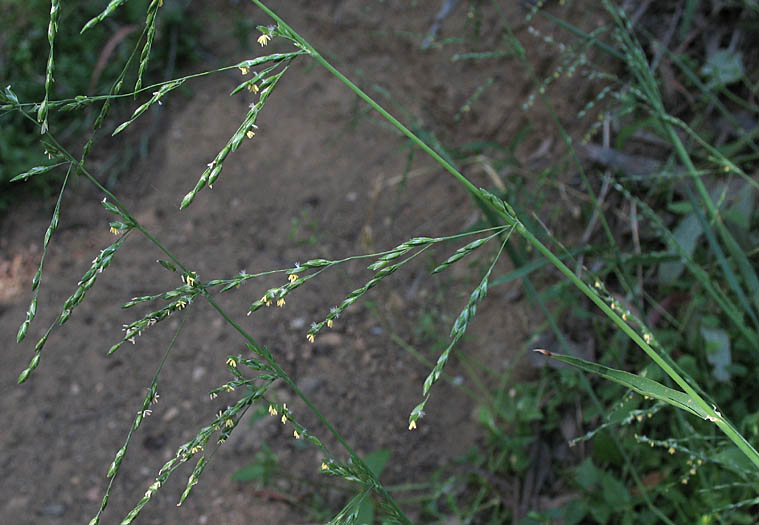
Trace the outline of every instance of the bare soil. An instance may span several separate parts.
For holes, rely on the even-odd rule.
[[[0,224],[0,327],[4,349],[0,374],[0,467],[0,522],[18,524],[85,523],[94,515],[107,485],[106,470],[123,441],[158,364],[181,320],[187,320],[159,380],[160,401],[134,438],[115,484],[103,523],[116,523],[136,504],[164,462],[221,408],[237,399],[233,393],[211,400],[207,392],[231,379],[225,368],[226,356],[246,353],[243,342],[204,300],[152,329],[108,358],[105,352],[122,337],[121,326],[150,311],[119,309],[129,298],[173,289],[180,279],[154,262],[163,254],[134,232],[67,323],[51,334],[39,367],[25,385],[16,385],[17,374],[27,366],[36,342],[99,251],[113,241],[99,195],[83,180],[75,180],[63,201],[60,227],[50,246],[35,323],[21,346],[13,342],[31,297],[30,284],[54,202],[18,202]],[[338,258],[392,247],[415,235],[451,235],[471,227],[479,218],[464,189],[420,152],[409,158],[409,143],[382,123],[339,81],[304,58],[292,65],[264,109],[256,137],[230,156],[216,185],[200,193],[191,207],[179,213],[178,203],[241,122],[252,94],[227,95],[242,80],[237,71],[188,83],[190,91],[166,98],[161,135],[151,144],[150,158],[114,189],[142,224],[204,280],[285,267],[310,258]],[[445,336],[493,252],[489,250],[439,276],[429,276],[430,265],[447,257],[458,245],[447,245],[397,272],[350,309],[311,345],[304,336],[310,323],[324,318],[330,307],[371,278],[365,262],[350,262],[293,292],[284,308],[269,308],[247,318],[247,307],[270,286],[284,283],[284,275],[253,281],[217,300],[260,343],[267,346],[345,439],[363,455],[384,448],[392,451],[383,482],[421,482],[483,438],[474,416],[477,404],[449,382],[439,383],[418,430],[407,431],[407,414],[420,399],[422,383],[429,370],[395,341],[400,337],[433,361],[432,346]],[[557,141],[545,142],[554,133],[539,109],[524,113],[521,108],[531,90],[529,78],[515,59],[451,62],[451,54],[468,48],[466,42],[421,51],[419,44],[437,12],[439,2],[287,2],[274,6],[289,23],[402,120],[454,145],[483,139],[507,146],[529,119],[534,130],[515,152],[525,168],[552,155]],[[143,510],[138,523],[313,523],[321,519],[307,509],[334,511],[351,496],[318,474],[321,456],[292,437],[292,429],[268,417],[237,429],[228,443],[218,449],[190,498],[180,508],[175,507],[192,467],[180,471]],[[517,380],[526,373],[519,361],[532,328],[530,308],[505,286],[487,296],[459,349]],[[211,67],[259,55],[261,48],[242,52],[234,35],[236,21],[268,22],[252,5],[218,1],[191,14],[208,20],[202,40]],[[251,463],[264,444],[272,449],[283,472],[265,489],[231,480],[232,473]],[[299,420],[337,451],[339,447],[285,386],[278,383],[273,392],[290,406]],[[464,4],[442,24],[440,37],[473,35]],[[479,37],[482,49],[497,47],[501,35],[495,15],[486,8]],[[557,103],[560,116],[572,116],[587,94],[569,90]],[[465,174],[481,186],[494,183],[480,162],[461,163]],[[504,7],[523,41],[533,42],[521,22],[526,11],[515,2]],[[496,83],[457,121],[452,118],[488,77]],[[542,75],[552,49],[535,44],[535,60]],[[447,369],[451,376],[465,375],[454,358]],[[101,151],[119,147],[120,140],[103,139]],[[504,257],[495,274],[510,270]],[[275,41],[265,51],[287,47]]]

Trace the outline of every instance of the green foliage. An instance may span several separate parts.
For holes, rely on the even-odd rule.
[[[511,176],[501,196],[510,202],[530,230],[565,253],[569,260],[583,253],[577,265],[613,312],[639,335],[637,343],[673,372],[649,365],[624,332],[596,314],[561,282],[537,297],[554,303],[546,315],[567,319],[553,328],[560,331],[590,319],[598,341],[604,342],[597,358],[606,367],[568,356],[562,360],[644,394],[685,408],[694,404],[694,397],[671,387],[675,374],[708,403],[686,416],[626,393],[626,389],[612,383],[594,383],[600,406],[570,390],[583,385],[571,371],[548,369],[542,373],[557,379],[543,394],[545,400],[561,396],[558,411],[574,410],[580,401],[586,424],[597,427],[576,441],[592,445],[592,455],[574,469],[573,479],[583,494],[558,512],[528,513],[522,523],[543,523],[560,516],[566,523],[659,523],[667,520],[692,523],[751,522],[755,468],[749,459],[757,442],[756,413],[750,400],[757,394],[751,371],[756,368],[757,320],[756,250],[759,222],[756,179],[750,175],[757,150],[753,133],[731,138],[717,148],[710,145],[715,136],[713,112],[738,125],[731,111],[748,106],[752,91],[741,52],[732,47],[709,53],[673,56],[662,50],[679,68],[687,88],[697,93],[694,104],[677,106],[677,119],[663,110],[660,94],[635,38],[651,38],[643,29],[634,35],[620,18],[612,36],[621,45],[615,50],[568,25],[538,3],[534,13],[550,19],[628,65],[627,74],[605,78],[612,84],[599,87],[600,95],[580,115],[604,101],[602,111],[617,132],[615,147],[599,164],[605,164],[618,196],[597,195],[589,185],[591,225],[599,216],[607,235],[590,246],[565,246],[550,233],[550,212],[567,213],[559,207],[544,209],[545,196],[562,172],[560,159],[548,172],[549,187],[529,186],[519,177]],[[638,172],[622,151],[641,147],[641,134],[666,140],[679,156],[674,162],[649,164],[650,172]],[[595,214],[611,200],[614,206],[636,206],[639,214],[631,219],[641,244],[634,246],[614,229],[614,213]],[[512,273],[526,280],[540,267],[540,256],[528,264],[511,257],[519,267]],[[711,422],[743,434],[731,444],[713,433]],[[536,89],[525,108],[533,106],[550,83],[535,80]],[[543,224],[531,224],[525,211],[541,209]],[[683,143],[671,131],[672,124],[687,132],[689,140]],[[541,429],[549,430],[556,424],[550,417],[539,419]],[[704,7],[696,0],[688,3],[690,16]],[[492,411],[480,409],[481,422],[493,421]],[[504,455],[512,452],[513,442],[498,442]],[[491,285],[509,282],[513,276],[493,277]],[[601,127],[594,123],[584,140],[592,138]],[[574,166],[585,179],[587,165]],[[510,243],[522,260],[526,254],[518,254],[519,240]],[[534,33],[558,48],[555,39]],[[640,371],[632,375],[615,367]],[[480,465],[474,455],[466,460]],[[554,78],[567,71],[559,67]]]
[[[232,474],[232,479],[241,482],[253,482],[260,487],[268,485],[278,465],[276,456],[264,442],[261,450],[256,453],[252,463],[238,470]]]
[[[55,39],[55,78],[50,99],[61,100],[83,95],[99,95],[107,93],[140,35],[149,0],[132,0],[116,11],[107,21],[88,30],[86,39],[79,36],[80,29],[102,9],[98,2],[61,2]],[[3,58],[0,62],[0,78],[3,82],[2,88],[10,85],[21,102],[40,101],[45,95],[44,73],[49,47],[46,29],[51,6],[48,0],[14,1],[0,4],[0,17],[3,21]],[[49,164],[45,149],[39,145],[39,130],[16,112],[0,114],[0,214],[22,190],[49,196],[60,184],[63,174],[58,170],[49,177],[35,177],[28,185],[10,184],[10,180],[31,167]],[[171,2],[162,13],[156,44],[146,76],[153,78],[198,59],[197,36],[200,32],[197,18],[184,16],[181,2]],[[60,139],[73,143],[91,126],[95,117],[92,112],[60,111],[55,113],[56,125],[65,130]]]
[[[663,515],[677,522],[748,522],[751,497],[754,467],[738,449],[713,435],[707,422],[738,428],[744,435],[737,443],[758,443],[742,423],[756,418],[750,399],[757,391],[748,371],[756,367],[757,307],[754,267],[747,254],[756,253],[742,238],[757,234],[756,181],[744,176],[739,157],[753,158],[757,148],[748,136],[712,149],[708,142],[715,132],[708,112],[720,111],[725,118],[733,118],[722,101],[739,104],[734,95],[723,90],[745,78],[739,51],[721,51],[700,57],[668,55],[680,66],[686,83],[713,106],[697,103],[678,107],[680,122],[665,113],[647,63],[623,20],[619,20],[614,39],[621,43],[629,75],[616,79],[616,88],[602,88],[607,93],[620,90],[602,110],[620,132],[614,149],[601,163],[606,165],[624,203],[638,207],[638,217],[631,217],[642,244],[636,248],[618,237],[596,242],[598,253],[617,252],[583,262],[607,285],[614,281],[617,297],[624,297],[624,306],[615,300],[611,305],[668,362],[718,410],[715,414],[698,413],[699,418],[673,413],[662,422],[662,415],[649,412],[610,383],[597,383],[596,392],[610,407],[605,416],[585,405],[584,412],[595,414],[589,421],[603,421],[601,427],[581,438],[593,443],[594,455],[575,470],[577,482],[584,492],[585,519],[600,523],[624,522],[624,515],[614,517],[619,501],[631,502],[635,523],[660,523]],[[604,341],[598,360],[607,365],[641,371],[639,375],[629,375],[567,356],[564,361],[641,392],[638,381],[668,381],[659,368],[653,368],[619,340],[620,331],[596,321],[597,341]],[[632,136],[644,132],[670,142],[685,169],[661,163],[643,177],[634,175],[634,166],[621,156],[621,150],[641,143]],[[628,452],[631,465],[637,468],[655,507],[644,508],[640,499],[641,490],[609,440],[610,427]],[[607,489],[621,483],[628,486],[628,498],[603,499],[605,491],[591,490],[595,482]],[[561,301],[570,304],[576,318],[592,318],[570,293],[561,293]],[[683,145],[667,128],[673,121],[693,138]],[[635,249],[651,258],[626,264],[624,255]],[[655,256],[662,246],[678,258],[657,264]],[[721,227],[739,207],[742,211],[729,229]],[[649,313],[642,324],[636,317],[644,309]],[[643,391],[652,397],[662,385]],[[699,2],[689,2],[689,8],[700,9]],[[605,204],[594,195],[594,206]],[[685,176],[696,175],[692,186]],[[741,456],[740,465],[731,461]],[[637,37],[647,38],[643,30]]]

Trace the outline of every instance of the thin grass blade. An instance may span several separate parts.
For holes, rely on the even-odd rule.
[[[692,397],[681,391],[675,390],[650,379],[642,376],[611,368],[571,356],[556,354],[540,349],[533,350],[543,355],[553,358],[584,371],[598,375],[606,379],[622,385],[642,395],[654,398],[691,413],[703,419],[709,419],[709,415],[700,407]]]

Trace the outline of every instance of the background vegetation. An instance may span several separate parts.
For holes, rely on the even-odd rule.
[[[58,24],[56,68],[66,73],[55,79],[53,88],[54,98],[61,100],[107,92],[117,77],[129,54],[138,41],[148,4],[147,0],[128,1],[101,25],[93,27],[84,39],[78,35],[82,26],[101,11],[103,6],[96,2],[61,3]],[[42,100],[45,92],[44,72],[49,50],[47,29],[51,5],[49,1],[39,0],[22,1],[10,0],[0,3],[0,14],[4,21],[1,45],[0,74],[5,86],[10,85],[21,100]],[[4,113],[0,136],[0,212],[4,212],[12,201],[27,191],[49,197],[61,183],[62,175],[54,171],[46,177],[33,177],[27,186],[9,184],[11,179],[32,165],[40,165],[47,158],[39,142],[39,130],[17,113]],[[156,37],[158,44],[145,74],[149,80],[174,76],[175,71],[199,59],[198,48],[199,20],[186,16],[188,7],[185,2],[170,2],[163,11]],[[108,186],[113,186],[120,175],[127,173],[137,160],[145,158],[158,125],[155,121],[144,130],[142,138],[138,143],[130,143],[123,150],[104,153],[101,159],[110,175],[106,181]],[[58,113],[59,139],[67,143],[81,141],[98,115],[90,109],[81,111],[65,108]]]

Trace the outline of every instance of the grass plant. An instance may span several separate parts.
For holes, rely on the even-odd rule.
[[[355,493],[329,523],[412,523],[405,505],[421,505],[420,519],[502,523],[519,515],[524,523],[612,523],[749,523],[757,507],[759,412],[753,406],[759,336],[759,286],[756,245],[759,214],[756,210],[755,133],[747,128],[730,142],[717,143],[707,122],[715,111],[731,118],[735,105],[754,110],[755,82],[732,49],[710,58],[710,68],[698,69],[691,56],[661,47],[656,57],[677,67],[695,93],[692,105],[675,113],[664,100],[658,70],[640,40],[647,37],[618,5],[604,1],[608,23],[586,34],[538,2],[527,12],[526,24],[547,16],[575,40],[567,45],[532,28],[533,38],[558,50],[559,64],[546,81],[535,71],[528,52],[530,44],[518,39],[499,2],[471,4],[472,20],[480,21],[483,8],[496,15],[500,38],[496,48],[456,55],[454,60],[517,60],[534,86],[523,108],[545,107],[565,145],[557,176],[546,175],[547,187],[562,184],[560,169],[576,172],[587,200],[588,237],[577,247],[555,237],[535,203],[542,198],[502,179],[491,188],[480,188],[463,175],[441,143],[432,145],[413,132],[328,61],[322,53],[261,0],[251,0],[272,22],[257,28],[261,56],[198,73],[152,83],[147,74],[164,1],[152,0],[146,7],[143,32],[105,95],[83,94],[57,100],[52,87],[58,75],[60,3],[52,1],[47,32],[48,58],[41,100],[23,98],[9,84],[0,95],[0,115],[19,116],[35,127],[50,161],[30,168],[12,180],[23,181],[65,172],[32,286],[33,297],[16,339],[23,342],[35,320],[47,251],[59,226],[60,211],[71,177],[84,178],[101,192],[115,240],[98,253],[36,345],[18,383],[28,381],[42,362],[48,336],[66,322],[132,236],[143,236],[165,255],[158,263],[177,277],[177,286],[158,294],[132,298],[123,308],[149,303],[155,309],[124,327],[125,335],[108,350],[109,355],[155,326],[203,301],[244,341],[248,353],[226,357],[229,381],[209,393],[235,392],[239,398],[179,447],[122,523],[131,523],[172,475],[187,462],[195,462],[179,505],[191,494],[212,457],[214,443],[222,444],[251,410],[265,410],[291,428],[293,437],[319,449],[325,458],[320,474],[352,483]],[[190,207],[200,191],[219,182],[225,160],[256,135],[258,117],[294,61],[311,61],[325,70],[452,177],[482,214],[481,228],[440,237],[415,236],[388,250],[333,259],[315,258],[291,267],[201,279],[190,260],[181,259],[147,229],[112,190],[92,174],[87,164],[98,132],[105,130],[113,103],[138,101],[130,116],[109,132],[118,135],[180,87],[201,77],[238,69],[245,78],[230,95],[246,90],[258,97],[241,117],[238,127],[181,202],[180,210]],[[434,275],[468,258],[483,257],[485,271],[471,277],[477,284],[463,303],[437,356],[429,358],[395,335],[398,342],[425,362],[431,371],[420,388],[421,400],[408,416],[409,432],[424,424],[425,406],[446,369],[488,291],[518,279],[561,352],[535,346],[535,352],[569,366],[543,366],[536,381],[518,385],[463,356],[479,408],[478,420],[487,438],[483,446],[462,459],[466,473],[450,477],[442,472],[423,487],[386,487],[379,479],[388,457],[382,452],[362,458],[277,361],[276,354],[258,342],[217,300],[218,294],[235,292],[246,281],[277,274],[282,282],[251,302],[247,314],[285,304],[291,294],[338,265],[357,260],[367,261],[371,276],[301,334],[310,343],[371,289],[434,246],[444,247],[457,246],[431,269]],[[578,118],[598,112],[600,125],[590,125],[585,141],[593,141],[601,129],[614,127],[620,151],[637,136],[654,137],[666,160],[644,180],[619,167],[598,175],[581,157],[583,146],[556,114],[550,92],[554,80],[580,74],[601,86]],[[566,468],[567,491],[578,495],[548,510],[531,509],[529,497],[512,506],[504,499],[504,483],[530,483],[530,457],[559,435],[565,410],[576,410],[583,427],[594,426],[571,443],[594,448],[581,463]],[[90,523],[99,523],[135,433],[158,399],[161,370],[185,322],[181,322],[158,367],[123,443],[108,470],[106,494]],[[79,155],[62,145],[57,120],[63,111],[100,109]],[[284,383],[300,398],[342,449],[335,451],[268,392],[275,382]],[[585,324],[599,342],[596,362],[576,356],[564,317]],[[94,31],[127,2],[114,0],[82,27],[82,32]],[[490,76],[465,102],[455,120],[498,87]],[[469,148],[494,156],[503,168],[515,166],[513,150],[500,151],[485,144]],[[621,239],[611,199],[632,225],[631,239]],[[663,305],[675,293],[689,294],[683,315]],[[265,54],[271,40],[289,41],[294,52]],[[515,265],[512,274],[496,275],[495,266],[505,253]],[[272,459],[264,453],[255,472],[268,477]],[[608,72],[594,62],[613,61],[620,69]],[[534,277],[549,275],[552,281],[540,289]],[[755,22],[750,1],[739,12]],[[681,18],[679,30],[686,35],[693,24]],[[609,156],[615,152],[607,135],[602,148]],[[699,1],[685,2],[692,13],[702,8]]]

